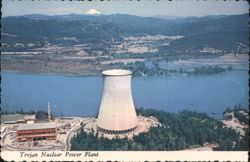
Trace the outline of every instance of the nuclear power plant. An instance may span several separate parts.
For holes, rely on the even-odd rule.
[[[113,134],[125,133],[129,132],[133,130],[137,127],[137,117],[134,104],[133,99],[131,88],[131,82],[132,72],[128,70],[115,69],[113,70],[108,70],[102,72],[104,78],[104,82],[103,93],[100,105],[97,122],[98,129],[103,132]]]
[[[110,139],[117,138],[126,138],[131,139],[141,133],[149,131],[151,127],[163,126],[158,121],[158,119],[152,116],[146,117],[139,115],[137,117],[133,99],[131,86],[132,72],[128,70],[116,69],[112,70],[107,70],[102,72],[104,81],[103,92],[97,119],[94,117],[57,117],[52,118],[51,106],[48,102],[48,113],[44,112],[29,116],[25,115],[24,117],[20,114],[16,114],[15,118],[19,118],[12,121],[3,120],[4,126],[1,125],[1,145],[6,150],[70,150],[70,141],[81,127],[85,132],[89,133]],[[11,114],[6,114],[6,119],[13,118]]]

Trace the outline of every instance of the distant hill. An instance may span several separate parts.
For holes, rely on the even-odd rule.
[[[122,14],[104,15],[93,16],[91,15],[79,15],[75,14],[55,16],[51,16],[36,14],[32,15],[5,17],[2,20],[2,40],[4,47],[3,51],[12,51],[25,50],[34,48],[43,47],[47,42],[53,45],[66,46],[71,46],[84,43],[109,45],[114,42],[122,41],[124,36],[151,35],[161,34],[164,35],[185,35],[184,39],[177,40],[172,42],[170,47],[174,49],[176,48],[183,49],[201,49],[206,46],[226,50],[231,50],[236,48],[234,43],[239,42],[244,44],[248,44],[248,35],[249,31],[248,26],[248,22],[249,18],[247,14],[227,16],[210,16],[198,18],[191,17],[171,19],[166,19],[155,17],[142,17],[131,15]]]
[[[249,19],[248,15],[232,15],[234,16],[217,17],[219,18],[211,17],[204,17],[192,22],[183,23],[179,24],[175,31],[175,32],[180,33],[187,36],[185,38],[180,40],[174,41],[172,45],[181,48],[197,48],[202,47],[206,45],[216,48],[227,50],[231,50],[236,48],[235,42],[240,42],[246,44],[244,45],[248,44],[248,36],[249,32],[248,25],[248,19]]]
[[[168,20],[175,20],[173,19],[177,20],[175,19],[183,20],[184,20],[184,19],[189,21],[192,20],[196,20],[202,17],[190,16],[186,17],[172,16],[158,15],[154,16],[154,17],[163,19]],[[209,16],[205,16],[201,18],[215,18],[213,19],[225,17],[227,15],[207,15]]]

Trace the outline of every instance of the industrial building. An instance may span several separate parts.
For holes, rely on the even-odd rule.
[[[54,140],[56,139],[57,131],[56,123],[36,123],[32,124],[22,124],[18,125],[16,133],[16,138],[18,142],[32,141],[41,140]]]
[[[102,72],[104,79],[104,85],[102,98],[98,115],[97,124],[99,130],[105,133],[116,134],[129,132],[133,130],[137,127],[137,119],[131,88],[131,84],[132,72],[128,70],[115,69],[113,70],[108,70]]]

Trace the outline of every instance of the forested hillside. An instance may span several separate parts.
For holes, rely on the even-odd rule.
[[[156,116],[163,125],[163,127],[159,127],[151,128],[149,132],[140,134],[132,139],[134,140],[126,139],[112,139],[112,140],[102,137],[98,139],[98,134],[88,134],[83,131],[84,127],[82,129],[76,136],[74,136],[71,142],[72,145],[71,150],[121,150],[125,151],[130,150],[179,150],[196,147],[203,146],[207,143],[207,144],[211,144],[219,146],[215,150],[240,150],[244,151],[248,150],[248,134],[249,130],[246,130],[245,136],[241,138],[239,133],[237,133],[232,129],[227,128],[223,127],[223,123],[217,120],[210,117],[206,114],[187,110],[182,111],[178,113],[168,113],[168,112],[150,109],[139,109],[137,113],[146,116]]]
[[[2,20],[2,40],[4,47],[4,51],[28,49],[43,47],[47,43],[62,46],[70,46],[84,43],[109,45],[115,42],[122,41],[124,36],[153,35],[159,34],[164,35],[183,35],[184,38],[172,42],[169,47],[175,49],[201,49],[205,47],[211,47],[223,50],[231,50],[236,48],[236,41],[247,45],[248,39],[248,15],[238,15],[218,17],[188,18],[168,20],[152,17],[141,17],[121,14],[93,16],[85,15],[73,15],[54,16],[38,15],[32,15],[12,17],[4,17]]]

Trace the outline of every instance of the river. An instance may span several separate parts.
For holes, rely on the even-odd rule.
[[[220,74],[197,76],[176,75],[164,77],[132,77],[132,90],[136,107],[150,108],[169,111],[170,112],[177,112],[185,109],[194,110],[211,114],[211,112],[217,112],[220,119],[222,113],[228,106],[232,107],[236,104],[242,104],[246,109],[248,106],[248,75],[247,71],[242,70],[240,71],[233,71]],[[52,112],[57,115],[63,114],[65,116],[93,116],[97,114],[102,93],[103,83],[103,79],[100,77],[71,77],[60,75],[23,74],[11,72],[1,72],[2,81],[1,84],[1,98],[2,102],[1,104],[2,110],[6,110],[10,111],[22,109],[25,111],[34,110],[42,110],[47,111],[47,103],[50,101]]]

